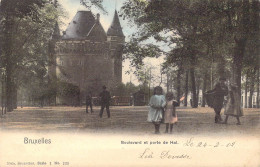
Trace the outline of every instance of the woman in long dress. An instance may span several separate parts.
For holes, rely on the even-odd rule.
[[[237,125],[241,125],[239,117],[243,116],[243,111],[240,105],[241,105],[240,98],[238,91],[238,87],[235,85],[231,85],[231,90],[229,91],[227,104],[226,105],[224,113],[226,116],[225,121],[222,123],[226,124],[227,124],[227,123],[229,116],[233,116],[236,117],[237,121]]]
[[[147,122],[148,121],[153,123],[155,127],[155,132],[156,134],[160,133],[159,128],[160,130],[160,125],[162,121],[163,117],[163,108],[164,108],[166,104],[165,97],[162,93],[162,87],[158,86],[154,88],[154,94],[150,99],[149,105],[150,107],[148,114]]]

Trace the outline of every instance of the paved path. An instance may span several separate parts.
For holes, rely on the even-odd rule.
[[[123,133],[146,134],[153,133],[154,129],[153,124],[146,122],[148,107],[146,106],[137,107],[129,106],[121,106],[119,107],[111,107],[111,118],[107,118],[106,112],[104,110],[103,118],[98,118],[99,107],[94,107],[94,114],[87,113],[86,115],[84,107],[58,107],[30,108],[27,107],[18,109],[14,111],[1,116],[0,119],[0,125],[1,129],[10,130],[46,131],[72,131],[79,132],[77,131],[96,133],[102,132],[103,133]],[[231,117],[230,117],[228,125],[218,124],[214,124],[214,113],[212,108],[199,108],[195,109],[182,107],[177,109],[179,122],[174,127],[174,133],[183,134],[181,133],[196,134],[220,134],[220,133],[233,135],[233,133],[259,135],[260,125],[260,113],[259,109],[244,109],[245,116],[241,118],[242,125],[236,125],[236,119]],[[161,133],[165,128],[164,123],[161,127]]]

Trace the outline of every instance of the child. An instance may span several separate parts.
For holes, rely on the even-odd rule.
[[[162,87],[158,86],[154,88],[154,95],[151,97],[149,105],[150,105],[149,114],[148,112],[148,117],[147,121],[153,123],[155,127],[155,133],[158,134],[159,134],[160,124],[162,120],[163,116],[162,117],[163,111],[164,106],[165,108],[166,103],[164,95],[162,95]]]
[[[174,123],[178,121],[177,115],[175,107],[179,105],[177,101],[173,100],[173,94],[172,92],[168,92],[166,95],[166,100],[167,100],[165,109],[164,118],[164,123],[166,123],[166,129],[165,133],[168,133],[169,126],[170,124],[170,133],[172,133],[173,125]]]
[[[238,93],[237,86],[235,85],[231,85],[231,90],[229,91],[227,104],[226,105],[224,113],[226,116],[225,121],[222,123],[227,124],[228,118],[229,116],[233,116],[236,117],[237,121],[237,125],[241,125],[239,117],[243,116],[243,111],[240,105],[240,97]]]

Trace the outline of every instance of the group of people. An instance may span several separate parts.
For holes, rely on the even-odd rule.
[[[168,92],[166,95],[166,99],[165,96],[164,97],[163,92],[162,87],[158,86],[154,88],[154,95],[151,97],[149,105],[150,105],[150,109],[148,113],[148,122],[152,122],[154,124],[155,128],[155,132],[156,134],[160,133],[160,125],[161,123],[165,123],[166,124],[166,128],[165,133],[172,133],[173,128],[173,124],[177,122],[179,120],[178,119],[175,107],[179,105],[179,103],[178,102],[174,100],[174,96],[172,92]],[[169,128],[170,126],[170,130],[169,132]]]
[[[243,111],[241,107],[241,103],[240,98],[238,87],[236,84],[230,84],[229,90],[225,83],[226,79],[222,77],[221,77],[215,87],[215,88],[209,91],[205,92],[205,95],[208,106],[214,108],[215,114],[215,123],[227,124],[227,123],[229,116],[233,116],[236,117],[237,121],[237,125],[241,124],[239,117],[243,116]],[[221,112],[222,107],[223,109],[224,96],[227,96],[227,102],[224,107],[224,113],[226,116],[225,120],[222,119],[220,114]]]
[[[240,125],[241,123],[239,117],[243,116],[243,111],[240,105],[240,97],[238,87],[234,84],[230,84],[229,90],[225,83],[226,79],[224,78],[220,78],[218,83],[215,86],[215,88],[209,91],[205,92],[204,96],[205,95],[208,106],[214,108],[215,114],[215,123],[227,124],[229,116],[234,116],[237,120],[237,124]],[[169,126],[170,128],[170,133],[172,133],[174,123],[178,121],[176,110],[176,106],[180,106],[178,102],[174,100],[174,96],[172,92],[168,92],[165,97],[163,94],[162,87],[158,86],[154,88],[154,95],[150,99],[150,104],[149,102],[150,109],[149,109],[147,121],[153,123],[155,128],[155,132],[156,134],[160,133],[160,127],[161,123],[166,123],[166,128],[165,133],[169,133]],[[224,121],[221,117],[221,110],[223,107],[224,100],[224,96],[228,96],[226,105],[225,103],[225,108],[224,113],[226,117]],[[184,100],[182,97],[179,101],[180,102]]]
[[[110,118],[110,112],[109,108],[111,97],[110,92],[106,90],[106,86],[103,86],[103,91],[99,94],[100,98],[101,109],[100,110],[99,117],[102,118],[104,109],[106,108],[108,118]],[[90,107],[91,113],[93,113],[92,102],[92,96],[91,92],[88,92],[86,96],[86,113],[90,113],[88,111],[88,107]]]
[[[240,125],[241,123],[239,117],[243,116],[243,111],[240,105],[240,99],[238,87],[234,84],[230,84],[229,90],[225,83],[226,79],[224,78],[220,78],[218,83],[215,86],[215,88],[209,91],[205,92],[206,101],[209,107],[214,108],[215,114],[215,123],[227,124],[229,116],[234,116],[237,120],[237,124]],[[148,115],[147,121],[153,123],[155,127],[155,132],[156,134],[160,133],[160,124],[165,122],[166,126],[165,133],[172,133],[173,126],[178,120],[176,111],[176,107],[179,106],[179,102],[183,101],[185,98],[181,98],[178,103],[175,99],[174,101],[174,96],[172,92],[168,92],[164,97],[162,87],[158,86],[154,88],[154,95],[150,99],[149,105],[150,107]],[[109,108],[111,97],[110,92],[106,90],[106,86],[103,86],[103,90],[100,94],[100,101],[101,107],[99,117],[102,118],[103,112],[106,107],[106,109],[108,118],[110,118],[110,112]],[[90,107],[91,113],[93,113],[92,102],[92,96],[90,91],[86,97],[86,113],[88,113],[88,107]],[[226,117],[224,121],[221,117],[221,109],[223,108],[224,96],[228,96],[226,106],[225,104],[225,109],[224,113]]]

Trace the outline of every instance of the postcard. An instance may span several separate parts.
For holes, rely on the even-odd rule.
[[[259,63],[259,1],[232,1],[172,0],[40,0],[35,1],[19,0],[0,0],[0,131],[0,167],[159,167],[218,167],[260,167],[260,154]]]

